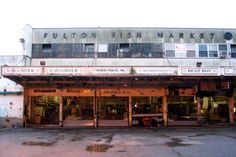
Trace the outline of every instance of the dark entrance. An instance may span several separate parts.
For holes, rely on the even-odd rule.
[[[97,103],[98,109],[98,126],[128,126],[128,97],[102,97],[98,98],[98,105]]]
[[[46,124],[46,125],[50,124],[55,125],[59,124],[59,97],[57,96],[34,96],[36,97],[32,97],[32,111],[31,111],[32,116],[30,122],[32,124]]]
[[[63,125],[66,126],[93,126],[94,113],[93,106],[93,97],[85,97],[69,96],[67,97],[63,97]]]

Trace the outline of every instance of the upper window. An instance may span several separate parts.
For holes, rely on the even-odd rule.
[[[84,51],[85,53],[89,53],[94,52],[94,44],[85,44],[85,48]]]
[[[152,57],[152,44],[150,43],[143,43],[143,54],[142,52],[141,57],[145,58],[149,58]]]
[[[154,43],[152,47],[152,50],[151,57],[158,58],[163,58],[164,51],[163,48],[163,44],[155,43]]]
[[[208,52],[207,45],[203,44],[205,45],[199,45],[199,57],[208,57]]]
[[[42,56],[46,58],[51,58],[52,56],[52,44],[43,44],[42,47]]]
[[[80,58],[84,57],[83,46],[83,44],[81,43],[74,43],[76,44],[72,44],[72,57],[78,58],[76,57]]]
[[[209,57],[218,57],[218,52],[217,45],[215,44],[210,44],[208,45],[209,51]]]
[[[93,58],[94,56],[95,49],[94,48],[94,44],[85,44],[84,47],[84,57],[87,58]]]
[[[231,56],[232,58],[236,58],[236,45],[231,45]]]
[[[55,43],[51,44],[32,44],[32,57],[35,58],[92,58],[96,57],[103,58],[163,58],[163,56],[171,58],[193,58],[197,57],[201,58],[205,57],[206,58],[210,57],[211,58],[222,58],[228,55],[232,57],[232,58],[236,58],[236,44],[232,44],[228,51],[226,44],[205,44],[183,43],[164,43],[166,44],[160,43],[100,43],[96,44],[92,43]],[[228,52],[231,50],[231,53]]]
[[[143,50],[143,44],[141,43],[132,43],[131,46],[131,57],[134,58],[140,58],[142,56]]]
[[[171,57],[175,57],[175,44],[173,43],[166,43],[166,52],[165,56],[166,58]]]
[[[153,52],[163,52],[163,44],[158,43],[154,43],[153,46]]]
[[[219,44],[219,51],[227,51],[227,45],[225,44]]]
[[[119,44],[115,43],[112,43],[108,44],[108,57],[111,58],[117,58],[119,55]]]
[[[187,53],[186,56],[189,57],[196,57],[195,44],[186,44]]]
[[[218,45],[219,47],[219,54],[220,56],[218,57],[222,58],[226,58],[228,54],[227,51],[227,45],[225,44],[220,44]]]
[[[71,58],[72,56],[72,44],[53,44],[53,50],[52,48],[53,54],[54,58],[55,56],[59,58]]]
[[[178,58],[186,58],[186,54],[187,50],[186,44],[180,43],[176,44],[175,45],[175,57]]]
[[[97,57],[102,58],[107,58],[108,56],[108,44],[98,44],[98,48]]]
[[[130,53],[130,49],[129,44],[125,43],[124,44],[120,44],[120,48],[119,55],[120,58],[129,58],[131,56]]]
[[[42,54],[41,55],[42,49],[42,44],[33,44],[32,47],[32,58],[39,58],[43,57],[41,56]]]

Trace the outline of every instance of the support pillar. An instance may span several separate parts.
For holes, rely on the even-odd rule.
[[[163,107],[163,113],[164,127],[167,127],[168,123],[168,112],[167,114],[168,110],[167,98],[166,94],[165,97],[164,95],[162,99]]]
[[[199,96],[198,98],[197,96],[197,122],[200,126],[201,122],[201,102],[199,101],[201,101]]]
[[[24,93],[23,108],[23,126],[26,127],[31,124],[33,119],[32,116],[32,97],[28,95],[28,90],[25,89]]]
[[[234,96],[232,95],[229,99],[229,118],[230,126],[233,126],[234,124]]]
[[[59,126],[61,126],[62,128],[63,124],[63,98],[64,97],[60,96],[60,100],[59,109]]]
[[[27,104],[25,105],[28,105],[28,109],[27,114],[28,112],[28,118],[32,120],[32,97],[30,96],[26,98],[28,100],[28,104],[26,101]]]
[[[97,104],[97,90],[95,87],[94,92],[93,106],[94,112],[94,127],[98,127],[98,117]]]
[[[129,104],[128,102],[129,108],[128,106],[129,110],[129,127],[132,127],[132,98],[133,97],[129,96]]]

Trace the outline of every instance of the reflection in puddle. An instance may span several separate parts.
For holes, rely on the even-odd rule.
[[[119,150],[116,152],[122,152],[122,153],[127,151],[123,150]]]
[[[35,141],[26,141],[22,143],[22,145],[33,146],[51,146],[55,144],[57,142],[55,141],[49,142]]]
[[[87,151],[92,152],[106,152],[109,148],[114,147],[112,145],[102,144],[90,144],[92,145],[88,145],[86,149]]]
[[[171,147],[177,147],[190,146],[191,144],[182,143],[183,141],[179,139],[175,138],[172,138],[172,142],[168,142],[167,141],[166,146]]]
[[[84,138],[82,137],[84,136],[76,135],[75,136],[74,135],[70,141],[72,142],[79,141],[80,141]]]

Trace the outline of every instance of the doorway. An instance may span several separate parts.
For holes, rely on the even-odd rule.
[[[128,126],[128,97],[99,97],[97,102],[98,112],[98,126]]]
[[[143,96],[141,97],[132,97],[132,126],[146,127],[157,126],[163,126],[163,114],[162,97],[160,96]]]
[[[168,98],[168,125],[181,126],[189,125],[193,125],[193,126],[197,125],[197,101],[196,101],[194,96],[172,96]]]
[[[31,109],[32,115],[31,120],[31,124],[35,124],[50,125],[58,125],[59,123],[59,103],[60,101],[58,96],[36,96],[32,97],[32,111]]]
[[[229,98],[226,96],[215,96],[213,97],[203,97],[201,100],[201,124],[204,125],[204,124],[211,125],[225,125],[229,124]]]
[[[94,113],[93,104],[93,97],[83,97],[73,96],[69,96],[67,97],[63,97],[63,126],[93,126]]]

